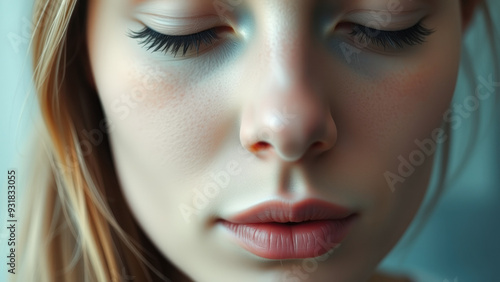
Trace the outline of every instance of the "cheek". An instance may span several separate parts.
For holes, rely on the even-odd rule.
[[[226,86],[220,78],[228,78],[222,74],[213,75],[211,79],[206,79],[206,75],[193,66],[188,66],[162,60],[144,58],[149,55],[145,50],[132,51],[122,51],[120,62],[127,61],[121,67],[103,74],[99,78],[99,90],[107,118],[115,125],[111,136],[115,153],[122,152],[127,161],[140,165],[150,177],[161,181],[161,177],[180,178],[199,175],[222,151],[227,138],[231,138],[229,131],[236,131],[238,125],[235,121],[236,113]],[[112,60],[102,64],[114,64]]]
[[[345,193],[357,202],[364,212],[363,223],[360,228],[360,234],[371,234],[370,238],[365,237],[358,240],[368,242],[367,246],[377,246],[370,250],[363,249],[362,252],[376,254],[384,249],[388,250],[404,231],[417,211],[427,188],[434,155],[424,155],[424,164],[414,166],[415,171],[409,175],[405,175],[402,182],[398,181],[392,187],[385,175],[388,172],[399,175],[400,157],[410,161],[410,155],[416,151],[422,151],[417,145],[416,141],[430,140],[433,130],[442,127],[443,115],[447,110],[454,93],[459,57],[458,47],[455,52],[429,54],[422,63],[394,69],[389,72],[380,73],[377,78],[369,81],[354,77],[345,81],[346,94],[337,105],[332,104],[332,108],[338,117],[336,121],[338,129],[338,140],[335,148],[337,152],[335,162],[331,169],[341,179],[337,187],[350,187]],[[434,60],[435,64],[428,64]]]
[[[435,129],[440,128],[444,120],[444,116],[450,104],[454,91],[457,77],[460,48],[436,48],[441,42],[432,42],[425,53],[418,57],[418,62],[413,59],[401,60],[393,64],[392,69],[380,72],[375,76],[368,79],[354,75],[346,79],[343,85],[346,94],[342,96],[336,104],[332,104],[332,108],[337,116],[336,122],[339,131],[337,147],[352,148],[347,151],[368,163],[375,173],[380,173],[380,164],[384,164],[383,171],[393,169],[398,165],[397,159],[399,155],[406,156],[412,151],[418,148],[414,141],[428,138]],[[444,39],[452,42],[456,41],[458,47],[460,36]]]
[[[426,189],[434,154],[424,154],[424,163],[415,167],[415,172],[408,176],[403,176],[403,181],[395,183],[396,193],[392,192],[384,173],[389,172],[399,175],[400,157],[408,161],[414,152],[423,152],[417,144],[425,140],[432,140],[432,132],[442,126],[454,92],[460,56],[460,40],[459,21],[449,19],[445,22],[431,22],[430,25],[441,27],[416,55],[393,59],[389,58],[371,60],[367,67],[379,70],[370,72],[372,76],[351,72],[336,81],[337,85],[330,89],[339,89],[338,95],[332,94],[331,108],[338,130],[334,167],[330,169],[342,180],[340,186],[350,187],[349,195],[367,210],[371,211],[370,217],[373,222],[383,220],[386,225],[399,226],[407,224],[412,215],[417,209]],[[326,73],[342,73],[330,70]]]
[[[208,86],[194,84],[183,74],[163,67],[157,63],[152,62],[144,64],[133,64],[127,67],[128,73],[114,73],[110,81],[115,81],[114,85],[109,85],[109,90],[101,92],[107,115],[116,125],[113,135],[122,143],[129,143],[129,154],[136,155],[138,159],[148,160],[156,165],[157,169],[164,169],[168,163],[177,163],[176,170],[180,171],[185,169],[184,173],[195,172],[210,158],[209,154],[217,142],[216,134],[222,125],[214,122],[224,120],[220,113],[217,109],[223,108],[223,104],[215,97],[206,99],[208,95],[215,95],[216,90],[212,88],[208,91],[204,89]]]
[[[367,116],[373,117],[365,132],[372,132],[372,138],[362,140],[370,140],[365,147],[377,151],[380,155],[372,160],[372,167],[376,167],[383,160],[384,165],[375,170],[379,175],[382,182],[384,191],[374,196],[380,201],[391,207],[390,201],[401,209],[405,209],[405,203],[413,202],[419,202],[420,191],[425,191],[429,174],[429,168],[434,158],[434,153],[424,153],[420,155],[422,151],[418,144],[426,140],[432,140],[431,132],[442,127],[444,114],[448,108],[454,92],[456,72],[454,68],[443,68],[439,71],[432,71],[424,66],[411,71],[398,73],[398,75],[390,76],[380,80],[378,87],[378,93],[387,93],[384,100],[379,102],[377,107],[369,108],[367,104],[363,105]],[[415,172],[409,175],[403,175],[404,181],[390,185],[385,173],[391,172],[401,176],[399,172],[402,158],[414,164]],[[399,189],[397,193],[388,196],[391,189]],[[437,148],[437,142],[432,141],[434,148]],[[415,157],[416,153],[424,158]],[[363,120],[368,124],[369,120]]]
[[[429,137],[434,129],[442,127],[443,116],[447,109],[453,96],[457,71],[456,65],[457,57],[451,60],[451,56],[444,66],[437,70],[432,70],[424,64],[416,67],[403,69],[382,74],[375,79],[369,81],[354,77],[346,79],[342,88],[346,91],[332,102],[331,106],[338,131],[338,137],[336,148],[343,165],[336,168],[344,174],[350,175],[352,179],[359,179],[356,175],[361,161],[367,172],[375,177],[382,175],[384,171],[397,168],[399,155],[406,156],[413,150],[418,149],[415,140],[422,140]]]
[[[337,104],[332,104],[333,111],[339,118],[337,124],[339,128],[339,142],[350,143],[349,146],[385,152],[384,158],[388,157],[393,159],[400,154],[405,154],[415,148],[414,139],[424,138],[430,135],[433,129],[440,127],[443,121],[443,115],[448,108],[454,92],[460,57],[461,34],[459,14],[456,7],[441,7],[442,11],[426,19],[425,24],[435,30],[425,44],[405,53],[401,56],[372,56],[369,51],[362,51],[359,56],[358,67],[367,70],[363,72],[350,72],[354,74],[343,77],[342,88],[346,94]],[[356,62],[348,66],[354,70]],[[341,130],[346,133],[343,138]]]
[[[101,2],[93,1],[89,7],[88,33],[89,55],[96,84],[105,113],[111,128],[110,133],[113,151],[125,152],[127,161],[138,162],[152,170],[161,170],[163,165],[181,160],[175,169],[195,169],[210,151],[207,147],[218,141],[211,137],[217,130],[210,121],[218,118],[216,110],[218,105],[206,97],[213,94],[203,90],[203,86],[211,92],[218,91],[213,87],[191,83],[196,80],[194,71],[181,62],[167,61],[167,57],[160,54],[153,56],[139,45],[137,41],[126,36],[127,31],[139,29],[114,11],[114,6],[123,7],[113,2]]]
[[[432,129],[441,126],[442,117],[451,100],[454,90],[456,73],[456,69],[443,69],[439,74],[424,67],[392,74],[379,79],[374,85],[368,96],[356,101],[359,108],[358,116],[352,118],[365,126],[357,129],[367,136],[371,136],[370,143],[387,151],[405,152],[404,148],[416,138],[421,138],[431,133]]]

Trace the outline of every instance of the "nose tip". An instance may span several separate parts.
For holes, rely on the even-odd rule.
[[[315,157],[329,150],[334,146],[337,136],[335,123],[329,112],[323,106],[313,106],[302,103],[301,107],[297,107],[297,113],[279,111],[262,108],[244,117],[240,134],[240,138],[243,145],[248,151],[261,157],[265,157],[270,158],[275,157],[287,162],[295,162],[306,157]]]

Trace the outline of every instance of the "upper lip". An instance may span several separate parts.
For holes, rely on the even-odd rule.
[[[295,203],[291,203],[277,200],[262,203],[243,211],[227,219],[227,221],[237,224],[266,223],[274,222],[277,223],[297,223],[307,221],[329,220],[342,219],[350,216],[353,212],[344,207],[317,199],[308,199]]]

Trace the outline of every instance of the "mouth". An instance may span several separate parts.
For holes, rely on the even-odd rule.
[[[260,257],[270,259],[297,259],[317,257],[323,255],[339,246],[347,234],[357,214],[343,207],[315,199],[310,199],[293,204],[277,201],[268,202],[258,205],[227,219],[218,220],[229,232],[239,245],[248,251]]]

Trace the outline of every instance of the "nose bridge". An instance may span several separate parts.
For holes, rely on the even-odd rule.
[[[290,1],[276,1],[270,2],[279,7],[267,9],[263,15],[262,26],[263,30],[262,35],[263,44],[259,45],[265,47],[261,49],[264,66],[267,66],[266,78],[279,86],[284,87],[290,87],[295,82],[299,82],[300,76],[304,74],[307,66],[305,65],[308,46],[308,42],[307,23],[304,17],[308,13],[299,13],[299,9],[304,9],[303,5],[299,5],[295,0]]]
[[[316,153],[327,150],[332,147],[336,139],[336,133],[335,126],[329,111],[328,97],[322,93],[320,82],[314,81],[314,67],[311,60],[310,35],[304,12],[299,12],[301,5],[279,6],[287,12],[269,8],[266,13],[283,13],[278,15],[261,14],[260,25],[254,48],[249,71],[256,73],[247,76],[253,81],[249,83],[248,95],[250,100],[243,107],[240,137],[243,146],[254,152],[265,151],[272,151],[283,160],[292,161],[300,159],[314,145]],[[273,1],[273,3],[287,4],[289,1]],[[290,1],[292,4],[298,1]]]
[[[298,98],[308,92],[307,88],[314,87],[311,75],[313,66],[311,64],[311,40],[307,21],[306,17],[307,13],[302,10],[306,8],[305,1],[293,0],[287,1],[269,1],[269,8],[265,10],[267,12],[261,14],[262,19],[260,28],[263,30],[257,44],[259,62],[258,67],[259,85],[263,88],[261,93],[267,93],[272,92],[271,100],[278,104],[285,103],[286,104],[277,108],[288,107],[292,107],[294,103],[290,98],[297,94]]]

